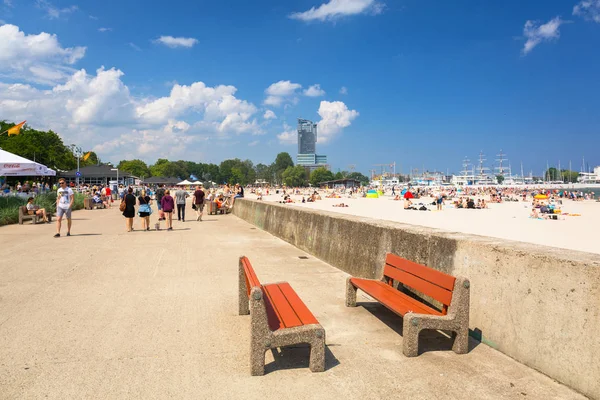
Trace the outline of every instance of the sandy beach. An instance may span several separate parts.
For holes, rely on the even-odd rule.
[[[529,218],[531,211],[531,201],[523,202],[488,203],[489,209],[454,209],[448,201],[442,211],[425,211],[403,210],[403,201],[394,201],[391,196],[384,196],[376,199],[366,198],[324,198],[313,203],[301,203],[302,196],[294,195],[295,203],[287,203],[286,206],[324,210],[325,211],[399,222],[450,231],[493,237],[600,254],[597,231],[600,226],[600,202],[592,201],[579,201],[563,200],[562,213],[580,214],[580,216],[563,216],[558,220],[542,220]],[[282,195],[272,194],[263,197],[264,201],[282,201]],[[431,204],[433,198],[424,197],[413,201],[416,203]],[[346,203],[348,207],[333,207],[334,204]],[[248,194],[247,198],[256,199],[256,195]],[[429,209],[436,209],[433,205]]]

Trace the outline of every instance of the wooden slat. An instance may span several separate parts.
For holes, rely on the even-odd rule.
[[[263,291],[267,293],[273,307],[284,327],[289,328],[303,325],[301,321],[277,284],[263,285]]]
[[[410,274],[402,270],[389,267],[393,269],[393,278],[398,281],[440,302],[445,305],[449,305],[452,298],[452,292],[438,286],[420,278],[420,277]],[[387,273],[392,273],[389,269]]]
[[[243,266],[246,283],[247,294],[249,297],[252,287],[260,287],[261,285],[256,274],[247,257],[243,257],[241,261]]]
[[[263,289],[264,296],[264,300],[266,311],[268,323],[269,327],[271,331],[276,331],[280,329],[285,328],[284,327],[275,309],[273,308],[271,300],[267,293]]]
[[[442,312],[430,307],[391,287],[384,282],[368,280],[357,278],[352,278],[351,281],[354,286],[360,289],[394,312],[402,316],[409,312],[421,314],[442,315]]]
[[[401,269],[411,274],[419,277],[445,289],[451,291],[453,291],[455,280],[456,278],[452,276],[423,265],[418,264],[391,253],[388,253],[386,257],[386,264],[393,267]]]
[[[303,325],[318,324],[317,320],[305,304],[299,297],[292,287],[286,282],[278,284],[279,288],[284,295]]]

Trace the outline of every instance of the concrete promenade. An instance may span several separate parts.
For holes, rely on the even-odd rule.
[[[73,237],[53,239],[54,225],[14,225],[0,228],[2,255],[0,263],[0,399],[251,399],[255,398],[300,399],[376,399],[380,398],[431,399],[585,399],[580,394],[472,339],[470,354],[459,356],[450,351],[451,341],[438,332],[424,332],[420,343],[423,354],[413,359],[402,356],[402,320],[359,293],[357,309],[344,307],[345,273],[231,215],[205,217],[205,221],[174,222],[174,232],[125,232],[125,221],[116,207],[111,210],[74,211]],[[326,372],[314,374],[308,370],[308,349],[302,346],[284,350],[282,358],[267,354],[266,376],[252,378],[249,373],[250,316],[237,316],[237,262],[240,255],[248,255],[262,282],[289,281],[327,331]]]

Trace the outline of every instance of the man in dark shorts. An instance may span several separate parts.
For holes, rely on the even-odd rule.
[[[205,192],[203,191],[202,184],[201,184],[197,186],[196,190],[193,195],[193,201],[196,208],[197,220],[198,221],[202,221],[202,217],[203,211],[204,206]]]
[[[155,198],[159,212],[159,221],[161,220],[165,220],[164,214],[162,211],[161,200],[165,193],[165,189],[163,188],[163,184],[159,184],[158,186],[159,186],[155,193]]]

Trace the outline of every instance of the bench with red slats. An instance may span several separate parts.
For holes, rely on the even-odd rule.
[[[460,278],[461,285],[457,285],[457,278],[447,274],[405,259],[393,254],[387,253],[381,281],[377,280],[348,277],[346,306],[356,306],[356,290],[360,289],[364,292],[395,313],[403,317],[410,313],[418,315],[422,318],[415,318],[411,325],[418,328],[411,329],[405,318],[404,325],[404,331],[412,329],[416,332],[418,347],[418,334],[420,329],[444,329],[443,327],[437,328],[430,328],[430,326],[445,325],[434,321],[441,321],[440,317],[448,315],[449,307],[455,306],[452,315],[452,324],[445,324],[452,330],[460,334],[461,343],[456,344],[459,353],[463,350],[466,340],[465,331],[468,336],[468,291],[470,284],[465,278]],[[397,289],[394,285],[399,283],[440,303],[438,308],[415,295],[410,295]],[[416,355],[414,348],[407,350],[405,345],[405,355]],[[457,288],[460,292],[459,301],[455,295]],[[423,323],[419,329],[419,320],[429,322]],[[405,342],[409,341],[405,334]]]
[[[240,257],[239,274],[239,315],[250,313],[252,320],[251,371],[252,375],[264,375],[264,353],[266,349],[281,347],[302,343],[307,343],[311,344],[310,369],[314,372],[324,371],[324,354],[325,332],[312,313],[290,285],[286,282],[282,282],[262,285],[247,257]]]

